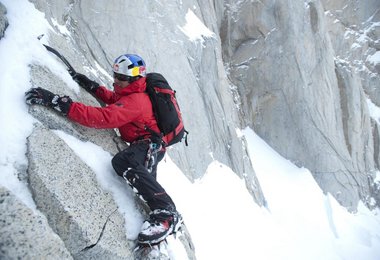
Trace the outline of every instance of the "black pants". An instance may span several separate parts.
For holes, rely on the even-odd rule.
[[[128,148],[116,154],[112,160],[112,164],[117,174],[125,179],[132,187],[137,194],[141,196],[143,200],[147,203],[151,210],[160,209],[175,210],[175,204],[156,179],[157,169],[158,162],[163,159],[165,153],[163,150],[152,155],[154,160],[151,170],[151,172],[149,172],[145,165],[149,148],[149,143],[139,143],[131,144]]]

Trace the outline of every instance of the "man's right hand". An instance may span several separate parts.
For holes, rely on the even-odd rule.
[[[95,93],[99,85],[98,83],[89,79],[89,78],[82,74],[78,73],[77,73],[72,76],[72,77],[74,81],[75,81],[82,87],[87,91],[93,93]]]
[[[70,97],[66,96],[61,97],[58,95],[53,93],[48,90],[39,87],[37,88],[32,88],[28,91],[25,94],[26,103],[30,105],[32,105],[36,104],[52,108],[60,112],[62,115],[67,116],[68,113],[73,102],[72,101]]]

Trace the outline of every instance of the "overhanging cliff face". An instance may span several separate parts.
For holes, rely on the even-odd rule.
[[[377,96],[373,76],[376,71],[369,73],[356,70],[366,59],[365,53],[377,51],[369,46],[371,40],[364,37],[366,41],[359,45],[360,52],[356,50],[356,56],[352,55],[352,46],[348,46],[345,37],[348,29],[356,26],[351,21],[359,25],[366,20],[369,25],[376,17],[373,11],[379,9],[379,3],[374,1],[361,4],[356,1],[310,1],[269,1],[226,1],[220,29],[223,46],[223,56],[226,63],[230,68],[230,79],[238,87],[242,102],[243,121],[249,125],[277,151],[299,165],[310,169],[323,190],[334,195],[342,205],[354,210],[359,200],[365,201],[372,196],[371,191],[375,168],[374,149],[374,137],[372,133],[371,122],[366,102],[365,90]],[[343,14],[341,20],[336,21],[337,16],[330,17],[334,13]],[[362,35],[358,26],[356,40]],[[327,8],[346,9],[346,12]]]
[[[203,3],[201,7],[195,1],[185,1],[162,4],[158,1],[133,3],[119,0],[101,1],[43,1],[34,0],[36,7],[44,12],[53,26],[56,21],[69,29],[71,35],[52,35],[50,41],[53,46],[59,46],[63,53],[79,72],[82,72],[110,87],[112,83],[109,77],[96,69],[99,65],[109,73],[113,60],[122,53],[137,53],[145,59],[148,71],[161,72],[177,92],[177,96],[183,115],[186,127],[189,132],[189,148],[179,144],[169,151],[172,158],[190,179],[202,177],[211,161],[217,160],[229,166],[241,177],[245,179],[248,188],[258,204],[262,205],[264,200],[260,187],[244,147],[244,141],[237,136],[236,129],[240,127],[238,110],[222,63],[220,42],[217,34],[211,37],[204,37],[194,41],[189,40],[182,30],[186,23],[186,14],[191,10],[200,18],[211,31],[217,32],[215,12],[212,3]],[[95,69],[97,75],[89,74],[90,68]]]

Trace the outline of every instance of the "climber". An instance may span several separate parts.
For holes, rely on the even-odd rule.
[[[79,73],[75,73],[72,77],[80,86],[108,105],[104,107],[96,107],[88,106],[78,102],[73,102],[69,96],[59,96],[42,88],[33,88],[26,92],[26,103],[31,104],[37,104],[53,108],[69,119],[84,126],[95,128],[118,128],[122,139],[129,143],[129,147],[115,155],[112,160],[113,167],[117,174],[125,179],[133,189],[148,205],[151,211],[148,218],[143,224],[137,240],[142,244],[153,244],[161,242],[169,235],[178,231],[182,223],[182,217],[177,211],[173,201],[156,179],[157,164],[163,159],[165,152],[165,145],[171,141],[169,136],[160,136],[152,133],[160,132],[153,110],[149,95],[145,92],[147,75],[145,62],[140,56],[132,54],[125,54],[118,57],[113,64],[114,91],[109,90],[105,87]]]

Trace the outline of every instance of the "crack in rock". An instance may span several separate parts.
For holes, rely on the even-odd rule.
[[[109,222],[110,218],[117,210],[117,207],[107,218],[104,224],[101,232],[97,240],[94,244],[88,246],[81,250],[81,252],[85,252],[95,247],[99,242],[103,236],[104,232],[108,222]]]

